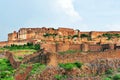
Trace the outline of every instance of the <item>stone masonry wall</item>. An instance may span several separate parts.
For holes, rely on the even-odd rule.
[[[82,48],[81,44],[71,44],[70,43],[69,50],[80,50],[81,52]]]
[[[16,61],[14,58],[13,54],[9,52],[5,52],[6,57],[8,58],[11,64],[14,68],[18,68],[20,66],[21,62],[20,61]]]
[[[102,46],[100,45],[90,45],[89,48],[90,51],[101,51],[102,50]]]
[[[24,58],[21,63],[40,63],[47,64],[49,62],[49,58],[50,54],[48,53],[44,53],[43,50],[41,50],[39,51],[34,53],[24,57]]]
[[[69,50],[69,46],[70,48],[69,44],[64,44],[66,43],[62,44],[64,43],[60,44],[57,44],[57,50],[56,51],[58,52],[65,51]]]
[[[56,52],[56,44],[44,43],[40,44],[41,46],[41,48],[45,48],[47,51],[52,52]]]
[[[54,44],[56,43],[52,44],[48,43],[43,43],[42,45],[41,43],[41,48],[45,48],[47,51],[55,53],[53,52],[60,52],[70,50],[81,50],[82,47],[81,44],[72,44],[66,43]]]
[[[63,63],[74,62],[79,61],[85,63],[87,63],[97,59],[101,59],[106,58],[104,59],[108,58],[112,58],[112,59],[116,58],[120,58],[120,50],[107,50],[109,51],[99,52],[85,52],[87,53],[83,52],[71,54],[67,54],[63,55],[58,54],[56,59],[58,60],[58,63]]]

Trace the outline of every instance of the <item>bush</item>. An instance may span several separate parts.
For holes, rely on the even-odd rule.
[[[74,68],[81,68],[81,67],[83,64],[79,62],[74,62],[76,63],[70,63],[60,64],[58,65],[66,70],[72,70]]]
[[[58,35],[56,34],[46,33],[42,36],[46,37],[53,36],[54,37]]]
[[[114,80],[120,80],[120,74],[118,74],[114,76],[113,79]]]
[[[17,60],[21,60],[20,61],[24,58],[20,56],[16,57],[19,59]]]
[[[76,68],[75,64],[69,63],[65,63],[67,64],[60,64],[58,65],[66,70],[72,70],[75,66]]]
[[[38,73],[42,73],[40,72],[46,68],[46,65],[38,63],[34,63],[33,65],[32,63],[32,69],[30,73],[30,75],[34,75]]]
[[[30,49],[39,50],[40,48],[40,44],[26,43],[28,44],[20,45],[16,45],[12,44],[11,46],[5,46],[4,48],[11,50],[24,49]]]
[[[108,69],[108,71],[107,69],[105,73],[108,74],[113,74],[114,70],[113,72],[113,69]]]
[[[112,80],[109,78],[105,78],[102,80]]]
[[[13,80],[13,76],[14,70],[10,64],[10,62],[6,59],[0,59],[0,80]]]
[[[72,38],[78,38],[80,36],[76,35],[73,35]]]
[[[39,50],[40,48],[40,44],[35,44],[35,50]]]
[[[65,75],[60,75],[58,74],[54,76],[55,78],[55,79],[59,80],[63,80],[67,78],[67,76]]]
[[[89,37],[89,35],[85,34],[81,34],[80,38],[81,37],[82,38]]]
[[[120,72],[120,68],[118,68],[117,71]]]
[[[81,68],[83,64],[84,63],[77,62],[73,63],[79,68]]]

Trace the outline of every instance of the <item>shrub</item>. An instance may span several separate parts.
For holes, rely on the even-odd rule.
[[[77,37],[78,38],[80,36],[76,35],[73,35],[72,38],[76,38]]]
[[[17,60],[21,60],[20,61],[24,58],[20,56],[16,57],[19,59]]]
[[[105,78],[102,80],[112,80],[109,78]]]
[[[38,63],[34,63],[36,64],[32,64],[32,69],[30,73],[30,75],[35,75],[33,74],[39,73],[46,68],[46,65]]]
[[[116,37],[119,38],[120,36],[120,34],[112,34],[106,33],[101,36],[109,38],[108,39],[109,41],[112,37]]]
[[[89,37],[89,35],[85,34],[81,34],[80,38],[81,37],[82,38]]]
[[[60,75],[58,74],[54,76],[55,78],[55,79],[59,80],[63,80],[67,78],[67,76],[65,75]]]
[[[4,48],[11,50],[24,49],[30,49],[39,50],[40,48],[40,44],[26,43],[28,44],[20,45],[16,45],[12,44],[11,46],[5,46]]]
[[[79,62],[74,62],[76,63],[68,63],[62,64],[62,63],[58,65],[61,67],[65,69],[66,70],[72,70],[74,68],[81,68],[81,67],[83,64]]]
[[[67,64],[60,64],[58,65],[66,70],[72,70],[75,66],[76,68],[75,64],[69,63],[65,63]]]
[[[113,80],[120,80],[120,74],[116,74],[118,75],[113,76]]]
[[[0,59],[0,80],[13,80],[13,76],[14,70],[10,64],[10,62],[6,59]]]
[[[58,35],[56,34],[46,33],[42,36],[46,37],[53,36],[54,37]]]
[[[77,62],[73,63],[79,68],[81,68],[83,64],[84,63]]]
[[[108,74],[112,74],[114,72],[113,69],[108,69],[108,71],[107,69],[105,73]]]
[[[120,68],[118,68],[117,71],[120,72]]]
[[[40,44],[35,44],[35,50],[39,50],[40,48]]]
[[[107,75],[108,78],[112,79],[112,76],[111,75]]]

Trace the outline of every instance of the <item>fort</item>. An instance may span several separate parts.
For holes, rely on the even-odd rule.
[[[120,42],[120,38],[119,40],[120,35],[120,31],[103,31],[105,32],[99,31],[83,32],[79,31],[81,30],[76,30],[68,28],[60,28],[56,29],[52,28],[47,28],[44,27],[40,28],[20,28],[18,32],[17,31],[13,31],[13,33],[9,33],[8,36],[8,41],[6,41],[0,42],[0,47],[6,46],[10,46],[12,44],[21,45],[29,43],[29,42],[36,43],[40,44],[42,48],[44,48],[50,52],[58,52],[70,50],[74,50],[89,51],[104,51],[106,49],[115,49],[119,48]]]
[[[13,67],[13,68],[17,68],[17,70],[14,77],[15,77],[15,80],[26,80],[27,76],[28,78],[28,80],[33,80],[33,76],[29,76],[28,74],[32,69],[33,66],[31,65],[25,68],[25,70],[23,74],[19,73],[20,71],[20,65],[23,64],[31,64],[38,63],[47,64],[47,66],[46,68],[42,73],[36,74],[35,79],[46,80],[54,80],[54,76],[57,74],[76,76],[80,76],[87,75],[88,77],[89,78],[79,77],[79,79],[71,79],[74,80],[101,80],[101,77],[99,76],[91,76],[91,74],[94,75],[94,74],[101,75],[107,71],[109,69],[111,69],[116,70],[120,68],[120,42],[120,31],[107,31],[103,32],[101,31],[81,32],[81,31],[68,28],[60,28],[56,29],[52,28],[47,28],[43,27],[41,28],[21,28],[18,32],[16,31],[13,32],[8,34],[8,41],[6,41],[0,42],[0,47],[9,46],[14,45],[12,44],[19,45],[23,45],[28,43],[39,44],[41,47],[41,49],[36,52],[33,53],[25,56],[24,57],[21,61],[17,61],[14,57],[14,54],[8,51],[5,52],[5,55],[8,59]],[[84,63],[80,69],[76,68],[71,70],[66,70],[62,68],[58,67],[58,65],[62,63],[62,64],[69,63],[73,63],[75,62],[80,62]],[[67,52],[65,51],[71,51],[76,51],[71,53],[73,54],[66,54]],[[61,52],[66,52],[65,54],[61,54]]]

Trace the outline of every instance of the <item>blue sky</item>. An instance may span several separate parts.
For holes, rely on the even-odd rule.
[[[26,27],[44,27],[42,26],[48,27],[52,27],[56,28],[61,27],[66,27],[71,28],[78,29],[81,31],[95,31],[93,30],[100,31],[120,31],[120,0],[0,0],[0,41],[8,40],[7,39],[7,35],[9,32],[13,32],[15,30],[19,30],[19,28]]]

